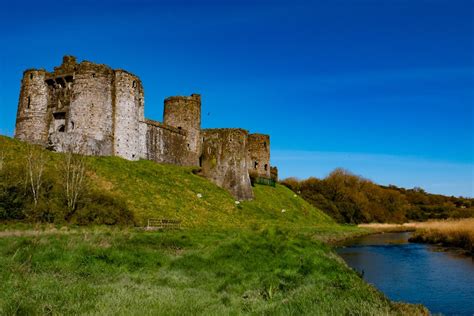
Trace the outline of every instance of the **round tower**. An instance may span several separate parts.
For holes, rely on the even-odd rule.
[[[15,134],[15,138],[32,143],[46,145],[48,137],[48,114],[47,116],[49,92],[45,79],[47,74],[45,70],[30,69],[25,71],[21,83],[20,97],[19,98]]]
[[[123,70],[114,70],[114,85],[113,101],[115,105],[114,116],[114,154],[129,160],[137,160],[144,155],[142,148],[141,137],[141,131],[140,127],[144,119],[144,93],[141,81],[138,77]]]
[[[201,148],[201,139],[200,135],[201,125],[201,98],[199,94],[193,94],[189,97],[183,96],[175,96],[165,99],[164,104],[164,113],[163,118],[165,124],[172,126],[185,131],[187,134],[187,147],[189,151],[189,165],[199,165],[199,160]]]

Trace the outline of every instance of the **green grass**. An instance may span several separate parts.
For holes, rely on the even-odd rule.
[[[325,242],[344,238],[366,232],[358,227],[338,225],[330,218],[281,185],[274,187],[258,185],[254,187],[255,199],[237,204],[229,193],[203,178],[193,174],[190,168],[156,164],[149,161],[130,162],[116,157],[88,157],[90,184],[93,188],[124,201],[134,216],[137,225],[143,225],[148,218],[174,218],[182,220],[184,229],[179,231],[147,232],[131,227],[77,227],[60,224],[37,224],[25,222],[0,222],[0,315],[45,315],[74,314],[103,315],[221,315],[258,314],[281,315],[359,315],[422,314],[424,309],[408,305],[392,303],[374,288],[366,283],[337,256]],[[25,144],[5,137],[0,137],[0,150],[6,153],[7,161],[21,163],[25,153]],[[54,176],[57,172],[55,168],[62,158],[61,154],[46,152],[48,157],[47,174]]]
[[[110,193],[118,199],[124,200],[128,208],[134,215],[137,225],[144,225],[148,218],[161,218],[180,219],[186,227],[245,227],[257,223],[294,226],[302,227],[323,224],[334,224],[333,220],[321,211],[315,208],[287,188],[281,185],[275,187],[260,185],[254,187],[255,199],[237,205],[233,197],[225,190],[215,185],[206,179],[192,173],[192,168],[159,164],[144,160],[132,162],[116,157],[88,157],[89,178],[92,186],[98,191]],[[25,160],[26,147],[24,143],[0,135],[0,149],[6,153],[7,161],[18,164]],[[51,177],[58,177],[58,166],[62,158],[61,154],[44,151],[48,159],[47,169],[46,173]]]
[[[362,280],[337,257],[328,246],[303,234],[271,228],[240,230],[189,230],[169,232],[140,232],[129,229],[89,228],[66,230],[61,233],[28,237],[0,237],[0,315],[69,314],[116,315],[134,314],[139,315],[225,315],[229,314],[314,315],[372,315],[414,313],[422,310],[391,303],[379,292]]]

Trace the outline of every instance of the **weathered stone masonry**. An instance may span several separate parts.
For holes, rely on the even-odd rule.
[[[142,84],[138,77],[126,71],[85,61],[78,64],[74,56],[64,56],[62,64],[51,72],[41,69],[29,69],[24,72],[21,85],[16,124],[15,137],[21,140],[41,145],[50,149],[61,152],[79,147],[87,155],[118,156],[130,160],[146,159],[161,163],[201,167],[200,173],[218,185],[228,190],[236,199],[242,200],[254,198],[249,175],[277,179],[277,169],[270,166],[270,140],[268,135],[258,134],[250,134],[244,129],[201,129],[201,97],[197,94],[169,97],[164,102],[163,123],[144,118],[144,92]]]

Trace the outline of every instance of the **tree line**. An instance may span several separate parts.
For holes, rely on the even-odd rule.
[[[398,223],[409,221],[422,221],[430,219],[440,219],[474,217],[474,199],[461,197],[447,196],[427,193],[421,188],[406,189],[397,187],[392,185],[388,186],[379,185],[369,180],[344,169],[338,168],[322,179],[313,177],[303,180],[290,177],[280,182],[300,195],[310,203],[323,211],[341,223],[393,222]]]

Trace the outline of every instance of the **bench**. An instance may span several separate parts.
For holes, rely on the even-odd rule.
[[[172,219],[148,219],[147,223],[146,230],[163,230],[168,229],[166,230],[176,229],[180,229],[181,227],[181,222],[180,220]]]

